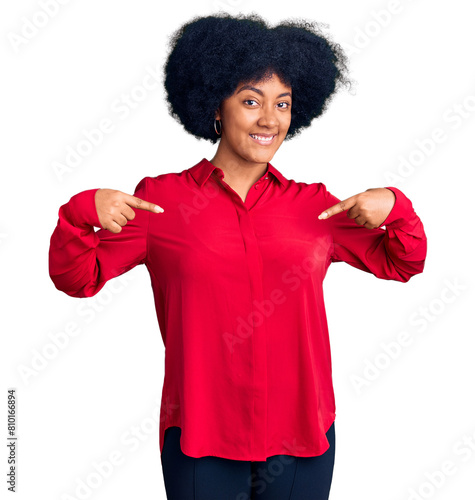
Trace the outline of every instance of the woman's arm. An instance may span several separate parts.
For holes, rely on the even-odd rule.
[[[108,280],[124,273],[139,264],[145,262],[147,255],[147,242],[148,222],[152,209],[136,210],[134,215],[130,206],[121,209],[127,214],[127,219],[119,213],[116,217],[122,227],[110,220],[105,227],[111,227],[115,232],[104,229],[95,231],[94,227],[101,227],[100,217],[103,223],[108,218],[103,209],[99,210],[102,216],[98,216],[96,189],[80,192],[60,208],[58,222],[50,240],[49,259],[49,271],[51,279],[58,289],[73,297],[89,297],[98,293]],[[137,185],[134,196],[141,200],[148,200],[147,184],[150,178],[146,177]],[[131,196],[121,192],[125,199]],[[142,206],[149,204],[142,202]],[[110,213],[115,209],[111,207]]]
[[[422,222],[414,210],[411,202],[398,188],[388,187],[395,194],[395,202],[387,217],[378,227],[370,229],[359,224],[353,219],[348,217],[346,211],[333,214],[320,222],[329,224],[333,237],[333,252],[331,258],[333,262],[343,261],[359,269],[372,273],[379,278],[407,282],[413,275],[423,272],[427,249],[427,239]],[[331,194],[324,187],[326,207],[333,207],[340,203],[339,199]],[[386,229],[381,229],[384,224]]]

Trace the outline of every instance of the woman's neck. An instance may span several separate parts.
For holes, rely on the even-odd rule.
[[[267,169],[268,163],[257,163],[244,160],[238,161],[233,158],[225,158],[215,153],[215,156],[209,161],[215,166],[221,169],[224,174],[224,179],[227,184],[243,187],[248,186],[252,186],[257,180],[263,176]]]

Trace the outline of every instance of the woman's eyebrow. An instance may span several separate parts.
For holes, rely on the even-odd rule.
[[[250,85],[244,85],[244,86],[240,88],[238,92],[235,94],[237,94],[244,90],[251,90],[261,95],[264,95],[262,91],[259,89],[255,88]],[[291,98],[291,92],[288,92],[280,94],[276,97],[278,98],[286,96],[290,96]]]

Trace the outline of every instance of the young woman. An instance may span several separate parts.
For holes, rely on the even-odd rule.
[[[329,264],[341,261],[381,278],[405,282],[423,270],[426,253],[425,230],[410,201],[398,188],[372,188],[341,201],[320,182],[309,184],[288,179],[270,163],[277,149],[322,114],[339,86],[348,84],[345,56],[340,47],[321,34],[316,23],[290,20],[272,28],[258,15],[233,16],[223,14],[192,19],[173,34],[164,71],[170,113],[193,135],[219,144],[211,161],[205,158],[183,171],[142,178],[133,195],[110,189],[93,189],[81,192],[60,208],[58,224],[51,238],[50,275],[57,288],[74,297],[88,297],[98,293],[107,281],[142,263],[149,269],[159,325],[166,350],[160,426],[160,452],[168,499],[301,500],[328,500],[335,456],[335,405],[331,372],[331,357],[322,286]]]

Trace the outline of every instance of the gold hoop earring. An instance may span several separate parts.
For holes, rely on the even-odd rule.
[[[218,119],[218,121],[220,124],[219,132],[218,133],[217,126],[217,121],[215,117],[214,122],[214,128],[217,135],[221,135],[222,126],[220,121]]]

